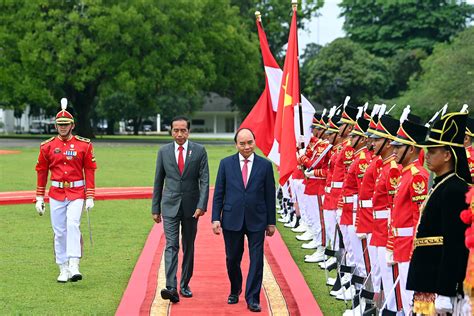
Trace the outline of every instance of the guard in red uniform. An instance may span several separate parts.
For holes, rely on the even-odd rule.
[[[79,269],[79,262],[82,254],[81,243],[80,221],[85,200],[85,207],[88,211],[93,208],[94,204],[95,183],[94,178],[96,165],[92,143],[88,139],[72,135],[74,127],[74,117],[66,110],[67,101],[64,97],[61,101],[62,110],[56,115],[55,123],[58,135],[41,143],[39,155],[36,167],[37,174],[36,209],[40,216],[45,212],[44,200],[45,190],[48,178],[48,172],[51,172],[51,186],[48,193],[50,201],[51,221],[54,233],[54,245],[56,260],[60,270],[60,274],[57,279],[58,282],[77,281],[83,279]]]
[[[401,121],[402,123],[394,140],[391,144],[394,148],[397,163],[402,164],[401,179],[397,192],[394,199],[394,205],[392,210],[389,237],[390,242],[387,245],[388,259],[392,265],[398,265],[400,287],[395,289],[392,293],[397,296],[396,299],[401,301],[405,315],[411,315],[413,292],[406,289],[406,284],[410,259],[413,249],[413,242],[416,226],[418,222],[420,214],[420,207],[426,198],[428,190],[428,181],[429,175],[427,171],[423,166],[423,161],[419,160],[421,149],[418,144],[424,141],[428,132],[428,128],[410,121],[402,114]]]
[[[464,141],[464,146],[466,149],[466,153],[469,167],[471,176],[474,184],[474,149],[472,145],[472,141],[474,136],[474,119],[467,117],[467,123],[465,136]]]
[[[380,271],[385,298],[389,298],[386,302],[385,307],[388,313],[394,313],[401,308],[401,303],[398,307],[396,300],[390,298],[390,292],[398,276],[398,272],[387,265],[386,256],[386,249],[388,237],[388,221],[393,205],[393,197],[398,187],[400,172],[393,153],[393,146],[389,144],[397,134],[398,129],[400,125],[398,121],[387,115],[383,115],[380,119],[375,130],[372,131],[371,138],[374,138],[374,150],[376,155],[380,155],[382,160],[382,165],[376,180],[373,199],[373,233],[370,244],[377,248],[377,258],[371,258],[371,260],[377,260]]]

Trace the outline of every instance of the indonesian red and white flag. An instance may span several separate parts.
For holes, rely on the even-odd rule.
[[[276,61],[270,50],[267,40],[265,32],[260,21],[256,21],[260,41],[260,45],[265,71],[266,81],[265,88],[260,97],[250,112],[240,126],[240,128],[250,128],[255,134],[257,147],[273,162],[277,165],[280,165],[280,155],[279,142],[274,138],[275,122],[283,72]],[[310,128],[315,110],[308,100],[303,95],[303,120],[305,143],[309,141],[311,134]],[[299,124],[295,129],[295,134],[300,136]],[[299,114],[296,110],[295,121],[299,123]]]

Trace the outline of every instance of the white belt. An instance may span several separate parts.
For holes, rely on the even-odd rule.
[[[374,209],[373,214],[373,219],[388,219],[390,214],[390,212],[389,210],[385,210],[375,211]]]
[[[354,201],[354,197],[352,196],[345,196],[341,199],[343,199],[343,203],[346,204],[355,202]]]
[[[328,193],[328,195],[331,191],[331,187],[325,187],[325,193]]]
[[[342,188],[343,186],[343,182],[332,182],[331,185],[332,188]]]
[[[392,231],[394,236],[397,237],[410,237],[414,235],[414,227],[408,227],[400,228],[392,227]]]
[[[372,208],[373,206],[372,200],[360,200],[359,202],[359,206],[363,208]]]
[[[68,182],[66,181],[62,182],[56,181],[51,181],[51,185],[58,188],[71,188],[84,186],[84,180],[79,180],[77,181]]]

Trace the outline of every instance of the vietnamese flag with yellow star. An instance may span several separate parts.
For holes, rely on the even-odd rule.
[[[299,76],[298,49],[297,32],[297,19],[296,8],[294,8],[290,29],[289,37],[282,78],[279,97],[278,109],[275,122],[275,132],[274,130],[275,139],[280,143],[280,177],[279,181],[282,186],[286,182],[293,172],[297,165],[296,153],[297,147],[295,133],[295,107],[297,111],[300,101]]]

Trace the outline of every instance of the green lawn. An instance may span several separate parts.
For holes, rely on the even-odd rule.
[[[93,250],[89,244],[86,217],[83,216],[82,229],[84,237],[84,256],[81,269],[85,277],[84,282],[61,284],[54,282],[58,272],[54,260],[52,245],[53,237],[48,211],[42,218],[37,215],[33,205],[0,206],[1,217],[0,226],[0,314],[45,314],[52,315],[113,314],[117,307],[137,259],[152,225],[149,212],[150,200],[128,200],[126,201],[97,201],[91,215],[94,244]],[[96,175],[96,183],[98,187],[149,186],[153,184],[155,162],[158,145],[126,145],[96,143],[95,150],[99,169]],[[34,190],[36,185],[36,175],[34,169],[39,148],[24,148],[19,155],[0,155],[0,191]],[[328,297],[323,272],[313,264],[305,264],[302,259],[309,251],[303,251],[291,230],[279,227],[282,235],[325,315],[340,315],[345,305]],[[211,186],[214,183],[220,159],[235,152],[234,145],[206,145],[209,158]]]

